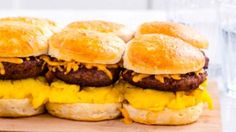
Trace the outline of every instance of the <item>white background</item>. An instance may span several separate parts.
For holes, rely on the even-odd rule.
[[[44,9],[48,9],[52,10],[57,9],[80,9],[84,10],[97,9],[126,9],[130,10],[145,9],[166,9],[165,7],[165,3],[169,0],[0,0],[0,9],[40,9],[40,10]]]

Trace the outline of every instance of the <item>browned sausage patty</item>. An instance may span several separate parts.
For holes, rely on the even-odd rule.
[[[93,67],[92,69],[88,69],[84,66],[80,66],[80,68],[76,71],[70,71],[68,74],[64,74],[65,71],[61,71],[57,70],[54,74],[56,77],[66,82],[66,83],[73,84],[77,84],[83,87],[84,86],[91,86],[98,87],[107,86],[112,84],[116,82],[119,78],[120,69],[118,68],[108,68],[108,69],[112,74],[112,79],[109,78],[106,73],[102,72],[104,71],[97,70],[97,68]]]
[[[42,74],[43,72],[43,67],[42,69],[43,64],[43,60],[38,59],[34,57],[30,57],[30,60],[26,60],[24,57],[23,60],[24,60],[23,63],[19,64],[4,62],[2,62],[3,65],[5,70],[5,74],[1,75],[0,73],[0,79],[5,80],[13,80],[29,78],[36,77]]]
[[[122,76],[124,80],[133,85],[136,86],[143,88],[156,89],[156,90],[167,91],[187,91],[192,90],[198,88],[201,83],[207,78],[207,73],[206,71],[203,73],[199,73],[197,76],[193,71],[192,73],[182,74],[180,80],[175,80],[172,78],[164,78],[164,83],[161,82],[156,79],[155,79],[154,75],[152,75],[142,79],[141,81],[135,82],[131,79],[135,76],[131,74],[134,71],[129,70],[127,71],[122,73]]]

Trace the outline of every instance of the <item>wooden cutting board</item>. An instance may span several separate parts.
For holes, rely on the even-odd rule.
[[[0,131],[87,131],[91,132],[96,131],[115,131],[119,132],[128,131],[151,131],[172,132],[170,131],[179,132],[221,132],[222,130],[220,114],[219,95],[219,90],[215,81],[209,81],[209,91],[214,101],[214,110],[208,110],[206,109],[200,119],[195,123],[189,125],[179,126],[164,126],[144,125],[136,123],[133,123],[129,125],[124,124],[120,119],[107,121],[97,122],[84,122],[74,121],[56,118],[52,117],[47,114],[32,117],[24,118],[0,118]]]

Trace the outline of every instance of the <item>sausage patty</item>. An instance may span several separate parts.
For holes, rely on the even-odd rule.
[[[185,74],[180,75],[181,79],[179,80],[175,80],[172,78],[164,78],[164,83],[163,83],[156,79],[154,75],[151,75],[147,77],[142,79],[141,81],[135,82],[131,79],[133,79],[134,75],[132,75],[133,71],[129,70],[126,70],[128,71],[122,73],[122,75],[123,79],[127,81],[129,83],[135,86],[141,87],[142,88],[146,88],[159,90],[164,91],[187,91],[192,90],[198,88],[201,83],[206,80],[207,76],[207,72],[205,71],[204,73],[200,73],[197,75],[193,72]]]
[[[66,70],[62,71],[57,70],[57,71],[53,73],[56,77],[66,82],[66,83],[73,84],[77,84],[83,87],[84,86],[91,86],[98,87],[107,86],[112,84],[116,82],[119,78],[120,69],[118,68],[106,68],[111,72],[112,76],[112,79],[109,78],[107,74],[102,71],[98,70],[94,66],[92,69],[88,69],[84,66],[83,65],[76,71],[70,71],[68,74],[64,74]]]
[[[34,57],[30,57],[30,60],[26,60],[26,58],[23,58],[23,63],[19,64],[4,62],[2,62],[3,65],[5,70],[5,74],[1,75],[0,73],[0,79],[5,80],[14,80],[30,78],[39,76],[40,75],[43,73],[43,65],[44,61]]]

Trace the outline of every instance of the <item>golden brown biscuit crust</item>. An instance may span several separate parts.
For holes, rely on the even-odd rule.
[[[122,55],[125,49],[125,42],[118,37],[110,34],[107,34],[96,32],[84,30],[65,29],[62,32],[54,34],[49,40],[49,55],[56,58],[68,61],[72,60],[84,63],[110,64],[114,64],[120,61]]]
[[[162,34],[167,35],[181,39],[186,42],[198,48],[207,48],[208,46],[208,42],[206,38],[205,38],[190,27],[182,24],[169,22],[159,22],[155,21],[157,22],[150,22],[144,23],[141,25],[139,27],[136,33],[136,36],[143,34]]]
[[[149,74],[183,74],[197,71],[203,68],[204,64],[205,64],[205,60],[204,56],[200,50],[190,45],[179,39],[172,37],[164,35],[158,34],[148,34],[146,35],[142,35],[138,36],[129,42],[126,49],[123,59],[124,59],[124,67],[127,69],[132,70],[138,73]]]
[[[67,27],[68,28],[70,28],[86,30],[96,31],[104,33],[110,33],[115,35],[119,37],[125,41],[126,42],[130,40],[133,36],[133,32],[125,26],[126,25],[111,22],[98,20],[91,20],[89,21],[79,21],[70,23]]]

